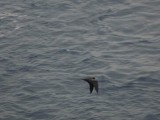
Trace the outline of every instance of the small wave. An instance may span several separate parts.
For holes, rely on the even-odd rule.
[[[160,120],[160,114],[149,114],[145,116],[143,120]]]

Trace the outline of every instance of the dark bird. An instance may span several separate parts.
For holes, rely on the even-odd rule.
[[[89,83],[90,89],[90,94],[92,93],[94,86],[95,88],[95,89],[98,95],[98,81],[94,78],[96,77],[88,77],[90,78],[81,79]]]

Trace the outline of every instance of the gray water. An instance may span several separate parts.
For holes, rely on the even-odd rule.
[[[1,0],[0,3],[0,120],[160,120],[160,0]],[[89,85],[80,79],[93,75],[99,82],[99,93],[98,96],[94,90],[92,94],[89,93]]]

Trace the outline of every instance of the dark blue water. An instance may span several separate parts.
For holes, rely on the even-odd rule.
[[[160,120],[160,0],[141,0],[137,1],[133,0],[46,0],[1,0],[0,3],[0,120]],[[89,94],[88,84],[80,79],[93,75],[99,82],[99,93],[98,96],[94,90],[92,94]]]

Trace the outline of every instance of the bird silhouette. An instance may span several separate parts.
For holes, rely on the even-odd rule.
[[[94,78],[96,77],[90,77],[88,78],[81,79],[83,80],[87,82],[88,82],[88,83],[90,87],[90,95],[92,92],[94,87],[98,95],[98,81]]]

